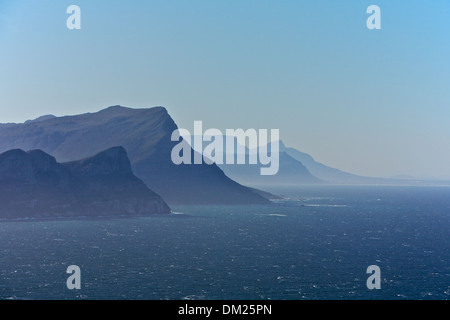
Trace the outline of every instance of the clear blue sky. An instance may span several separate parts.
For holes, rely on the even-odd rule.
[[[0,122],[21,122],[46,114],[63,115],[97,111],[105,107],[118,104],[138,108],[164,105],[180,127],[192,129],[194,120],[204,120],[204,127],[227,128],[277,128],[286,144],[311,154],[321,162],[354,173],[375,176],[407,175],[450,178],[450,0],[420,1],[351,0],[343,1],[257,0],[135,0],[125,1],[103,0],[32,0],[0,0]],[[66,27],[66,8],[72,4],[80,5],[82,12],[82,30],[70,32]],[[372,4],[380,5],[382,12],[382,30],[370,31],[366,28],[366,8]]]

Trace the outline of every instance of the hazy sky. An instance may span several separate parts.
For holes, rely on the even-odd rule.
[[[216,0],[133,0],[127,1],[93,0],[0,0],[0,122],[21,122],[46,114],[64,115],[92,112],[117,104],[139,108],[161,105],[166,107],[180,127],[192,129],[194,120],[203,120],[204,127],[280,129],[281,137],[287,145],[309,153],[323,163],[354,173],[373,176],[406,175],[450,178],[450,0],[420,1],[384,1]],[[82,30],[69,31],[66,26],[67,8],[72,3],[81,7]],[[368,30],[366,8],[373,3],[381,7],[382,30]]]

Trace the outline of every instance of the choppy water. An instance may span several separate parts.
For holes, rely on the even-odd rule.
[[[109,219],[11,222],[0,222],[0,299],[290,299],[450,299],[450,187],[315,187],[309,188],[279,190],[292,198],[266,206],[182,206],[173,208],[177,215]],[[71,265],[79,265],[82,272],[82,290],[70,292],[66,286],[66,268]],[[367,266],[376,264],[381,268],[382,290],[367,290]]]

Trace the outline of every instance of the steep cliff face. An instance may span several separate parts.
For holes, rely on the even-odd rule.
[[[178,142],[171,142],[171,136],[177,126],[165,108],[159,107],[144,109],[134,109],[118,106],[114,106],[96,113],[85,114],[58,118],[52,118],[21,124],[11,125],[0,127],[0,152],[18,148],[26,150],[40,149],[52,155],[60,162],[65,162],[87,157],[114,146],[123,146],[127,151],[133,171],[150,188],[160,195],[170,204],[248,204],[269,203],[266,199],[249,188],[245,187],[230,179],[215,165],[174,165],[171,160],[171,150]]]
[[[11,150],[0,155],[0,218],[32,218],[90,216],[105,216],[137,214],[170,213],[170,209],[160,196],[149,190],[143,182],[133,175],[130,163],[125,150],[119,146],[100,153],[93,157],[69,163],[57,163],[56,159],[42,151],[38,150],[27,152],[20,150]]]
[[[78,161],[62,164],[75,176],[82,182],[83,190],[79,192],[81,201],[79,202],[88,204],[83,210],[93,214],[98,211],[111,212],[114,214],[134,214],[157,213],[169,213],[170,210],[168,206],[159,195],[152,191],[139,179],[134,175],[131,166],[130,161],[124,148],[122,147],[114,147],[95,156]]]

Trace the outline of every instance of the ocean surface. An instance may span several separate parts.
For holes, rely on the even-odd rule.
[[[310,299],[450,299],[450,187],[366,187],[322,186],[318,187],[287,188],[275,191],[290,198],[264,206],[173,206],[175,213],[167,216],[40,221],[0,221],[0,299],[188,299],[282,299],[287,300]],[[66,286],[66,268],[72,264],[81,267],[81,290],[69,291]],[[381,268],[381,290],[369,290],[366,285],[367,269],[372,264]]]

